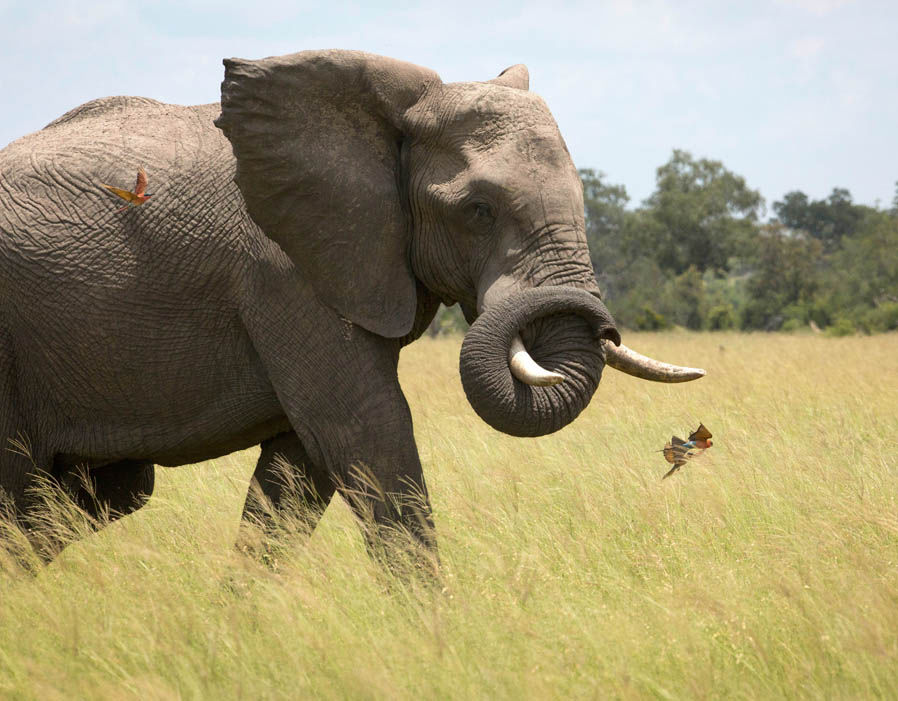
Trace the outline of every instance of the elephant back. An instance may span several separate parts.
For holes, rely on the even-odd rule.
[[[203,266],[223,263],[215,249],[229,251],[233,259],[249,233],[256,231],[233,179],[236,166],[229,144],[212,122],[219,112],[219,105],[179,106],[139,97],[124,97],[96,99],[69,111],[43,129],[16,140],[0,152],[0,168],[4,187],[0,189],[0,249],[13,269],[48,269],[62,277],[83,279],[87,285],[127,285],[129,280],[158,274],[162,278],[167,267],[192,266],[198,281],[203,278]],[[142,206],[119,212],[124,203],[102,185],[133,191],[140,167],[148,174],[147,192],[154,196]]]
[[[102,117],[139,109],[163,109],[169,106],[159,101],[149,98],[133,96],[112,96],[97,99],[90,101],[72,109],[48,124],[44,129],[54,127],[80,119]]]

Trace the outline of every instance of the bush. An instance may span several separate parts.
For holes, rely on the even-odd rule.
[[[635,329],[642,330],[656,331],[671,328],[672,324],[662,315],[656,312],[647,306],[644,306],[641,311],[636,317],[634,321]]]
[[[660,301],[662,310],[673,323],[694,330],[701,330],[705,320],[706,310],[704,283],[702,275],[696,267],[690,265],[689,269],[666,283],[664,298]]]
[[[459,305],[456,304],[451,307],[440,306],[434,318],[428,328],[428,332],[431,337],[459,334],[463,335],[467,330],[468,326],[463,313]]]
[[[708,313],[707,325],[710,330],[729,330],[735,328],[737,324],[737,318],[734,308],[732,304],[727,303],[713,306]]]
[[[840,317],[830,326],[825,331],[826,335],[832,337],[841,337],[855,334],[857,330],[854,324],[851,320],[844,317]]]
[[[863,330],[869,333],[876,333],[894,330],[898,329],[898,302],[887,302],[869,311],[861,317],[859,324]]]
[[[785,321],[780,329],[780,331],[791,333],[804,329],[807,325],[799,319],[792,317]]]

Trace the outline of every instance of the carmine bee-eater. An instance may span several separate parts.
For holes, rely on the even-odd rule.
[[[699,427],[689,435],[689,441],[684,441],[676,436],[672,437],[662,450],[664,457],[668,463],[672,463],[673,467],[663,476],[662,480],[672,475],[694,455],[693,450],[705,450],[713,445],[711,440],[712,434],[701,422]]]
[[[102,186],[127,202],[125,206],[116,211],[121,212],[133,207],[138,207],[150,199],[152,195],[146,193],[148,179],[145,170],[141,167],[138,171],[136,184],[133,192],[100,183]]]

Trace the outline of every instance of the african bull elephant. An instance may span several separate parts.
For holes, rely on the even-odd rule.
[[[258,60],[226,60],[220,105],[177,106],[137,97],[110,97],[86,103],[0,151],[0,440],[27,440],[32,452],[0,450],[0,485],[20,527],[33,534],[39,515],[30,487],[40,477],[68,491],[89,513],[105,507],[116,517],[140,508],[153,489],[154,465],[176,466],[263,444],[254,480],[278,509],[281,489],[273,465],[278,452],[307,480],[309,506],[319,515],[337,488],[357,490],[378,525],[406,527],[424,546],[433,549],[432,522],[409,410],[397,379],[399,349],[422,334],[440,303],[459,303],[472,326],[462,348],[460,370],[470,403],[488,423],[506,433],[534,436],[558,430],[576,417],[596,391],[605,362],[643,377],[680,382],[699,373],[654,362],[626,350],[600,296],[587,250],[581,182],[544,100],[529,91],[527,68],[514,65],[492,81],[445,84],[429,69],[361,52],[315,51]],[[130,185],[141,166],[148,174],[152,199],[126,212],[100,183]],[[354,468],[361,464],[377,486],[362,485]],[[412,491],[422,495],[414,509],[398,506]],[[86,469],[95,495],[71,476]]]

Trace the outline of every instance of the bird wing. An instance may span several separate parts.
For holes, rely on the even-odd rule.
[[[684,446],[684,442],[676,436],[672,436],[671,441],[666,444],[662,452],[666,461],[670,463],[674,463],[685,464],[686,456],[688,449]]]
[[[707,440],[712,438],[712,434],[704,425],[700,423],[699,427],[695,431],[690,434],[689,439],[690,441],[703,440]]]
[[[141,167],[138,171],[136,184],[134,194],[139,197],[145,194],[148,183],[148,179],[145,170]]]
[[[692,443],[688,443],[678,436],[670,436],[670,442],[664,446],[664,458],[667,462],[674,463],[678,465],[685,465],[690,456],[689,452],[693,447]]]
[[[139,202],[140,200],[138,196],[131,192],[123,189],[107,185],[101,183],[101,186],[109,190],[119,197],[129,202]]]

